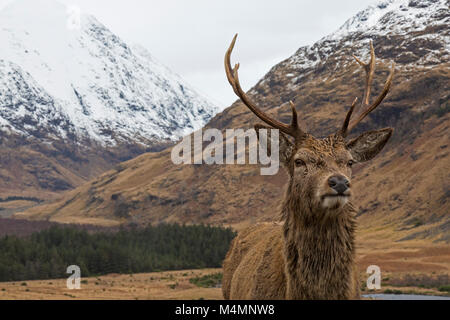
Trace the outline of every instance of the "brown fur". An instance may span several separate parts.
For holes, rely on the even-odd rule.
[[[351,141],[350,148],[341,136],[333,135],[323,139],[316,139],[308,134],[300,143],[292,144],[282,133],[280,139],[280,160],[289,172],[289,182],[281,212],[283,223],[266,223],[253,226],[241,232],[234,240],[224,261],[223,292],[225,299],[359,299],[359,287],[358,272],[355,265],[355,252],[354,235],[356,226],[355,221],[355,210],[350,202],[338,203],[323,208],[324,195],[331,193],[327,182],[329,177],[336,174],[344,175],[350,180],[351,170],[348,164],[350,160],[364,161],[371,158],[382,149],[392,133],[391,129],[383,129],[370,133],[366,133]],[[297,159],[303,160],[299,166],[296,162]],[[258,125],[257,130],[264,128]]]

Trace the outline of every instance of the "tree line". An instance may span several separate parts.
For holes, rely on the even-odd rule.
[[[90,233],[84,230],[73,227],[66,227],[54,226],[46,230],[36,232],[27,237],[7,236],[0,238],[0,281],[12,281],[59,278],[67,278],[66,268],[70,265],[76,265],[80,267],[82,277],[96,276],[111,273],[134,273],[197,268],[220,267],[235,233],[229,228],[216,227],[203,225],[194,225],[162,224],[157,226],[148,226],[144,228],[122,228],[116,232],[104,232]]]

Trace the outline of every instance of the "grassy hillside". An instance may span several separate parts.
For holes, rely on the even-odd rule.
[[[355,166],[353,180],[355,198],[354,202],[359,210],[360,229],[376,235],[379,230],[390,230],[389,237],[393,240],[421,238],[448,242],[450,238],[449,194],[450,186],[449,129],[450,117],[448,105],[450,69],[448,63],[432,67],[412,69],[398,65],[392,89],[384,103],[359,126],[354,135],[368,129],[390,126],[395,128],[394,136],[380,155],[368,163]],[[65,193],[58,201],[47,203],[16,214],[15,218],[42,219],[66,223],[90,223],[104,225],[115,225],[132,221],[143,223],[175,222],[226,224],[239,229],[256,221],[278,219],[278,209],[288,177],[282,169],[276,176],[260,176],[258,165],[175,165],[170,161],[170,149],[161,152],[145,154],[126,162],[72,191]],[[257,102],[277,118],[286,121],[289,117],[288,106],[283,101],[293,100],[305,127],[316,136],[326,136],[338,128],[353,97],[362,94],[361,71],[353,64],[335,71],[332,77],[326,72],[310,75],[294,90],[287,85],[283,75],[291,69],[281,63],[270,71],[250,92]],[[259,121],[239,101],[213,118],[207,127],[226,128],[248,128]],[[387,74],[386,65],[379,64],[374,95],[381,90],[381,81]]]

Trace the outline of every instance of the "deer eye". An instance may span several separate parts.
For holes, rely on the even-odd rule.
[[[353,167],[351,166],[355,163],[354,162],[353,160],[349,160],[347,163],[348,168],[349,167]]]
[[[297,159],[295,160],[295,164],[298,168],[298,166],[305,166],[306,164],[303,160],[299,159]]]

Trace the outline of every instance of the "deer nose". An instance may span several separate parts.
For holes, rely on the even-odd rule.
[[[328,181],[329,186],[339,194],[343,194],[350,186],[350,183],[347,178],[341,175],[334,175],[329,178]]]

